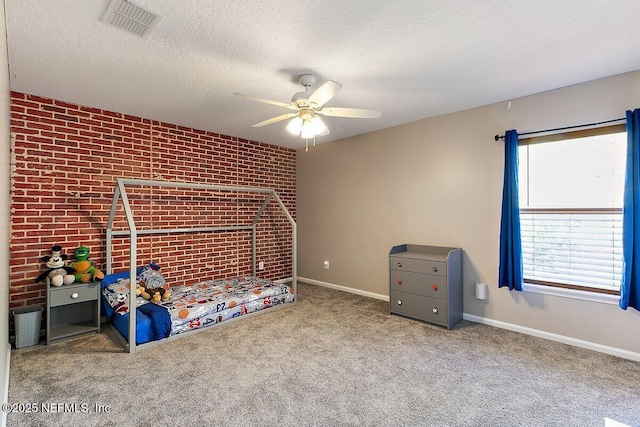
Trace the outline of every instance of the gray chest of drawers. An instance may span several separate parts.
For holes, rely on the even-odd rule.
[[[405,316],[431,323],[451,329],[462,319],[463,308],[462,285],[462,249],[456,248],[403,244],[392,248],[389,255],[390,269],[390,313]]]

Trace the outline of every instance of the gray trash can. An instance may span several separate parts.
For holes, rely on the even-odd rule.
[[[15,334],[16,338],[15,343],[16,348],[20,348],[37,345],[40,339],[40,331],[42,320],[43,307],[39,305],[31,305],[17,308],[13,310],[15,327]]]

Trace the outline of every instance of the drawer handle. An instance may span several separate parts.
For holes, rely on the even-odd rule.
[[[397,265],[400,269],[402,267],[402,263],[400,262],[398,262]]]
[[[401,306],[402,305],[402,301],[400,299],[399,301],[398,299],[397,304]]]
[[[397,279],[398,286],[399,285],[401,285],[403,283],[401,278]]]
[[[432,310],[434,314],[438,314],[438,309],[437,308],[433,308]]]
[[[79,294],[75,292],[72,295],[71,293],[71,298],[74,299],[78,298]]]
[[[438,289],[438,286],[436,285],[432,285],[432,289],[435,291],[439,290]]]
[[[432,267],[432,271],[434,272],[438,272],[438,268],[436,267]]]

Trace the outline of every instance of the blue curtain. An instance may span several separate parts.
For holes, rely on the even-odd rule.
[[[632,111],[626,111],[626,128],[628,141],[625,182],[623,216],[623,271],[621,285],[620,307],[625,310],[630,306],[640,311],[640,108]]]
[[[499,287],[507,287],[512,290],[522,291],[523,272],[522,261],[522,250],[518,191],[518,135],[516,130],[510,130],[505,133],[505,159],[501,221],[500,242]]]

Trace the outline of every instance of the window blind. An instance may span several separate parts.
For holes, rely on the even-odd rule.
[[[622,268],[622,209],[530,209],[521,209],[522,244],[524,279],[532,283],[557,284],[619,291]]]

